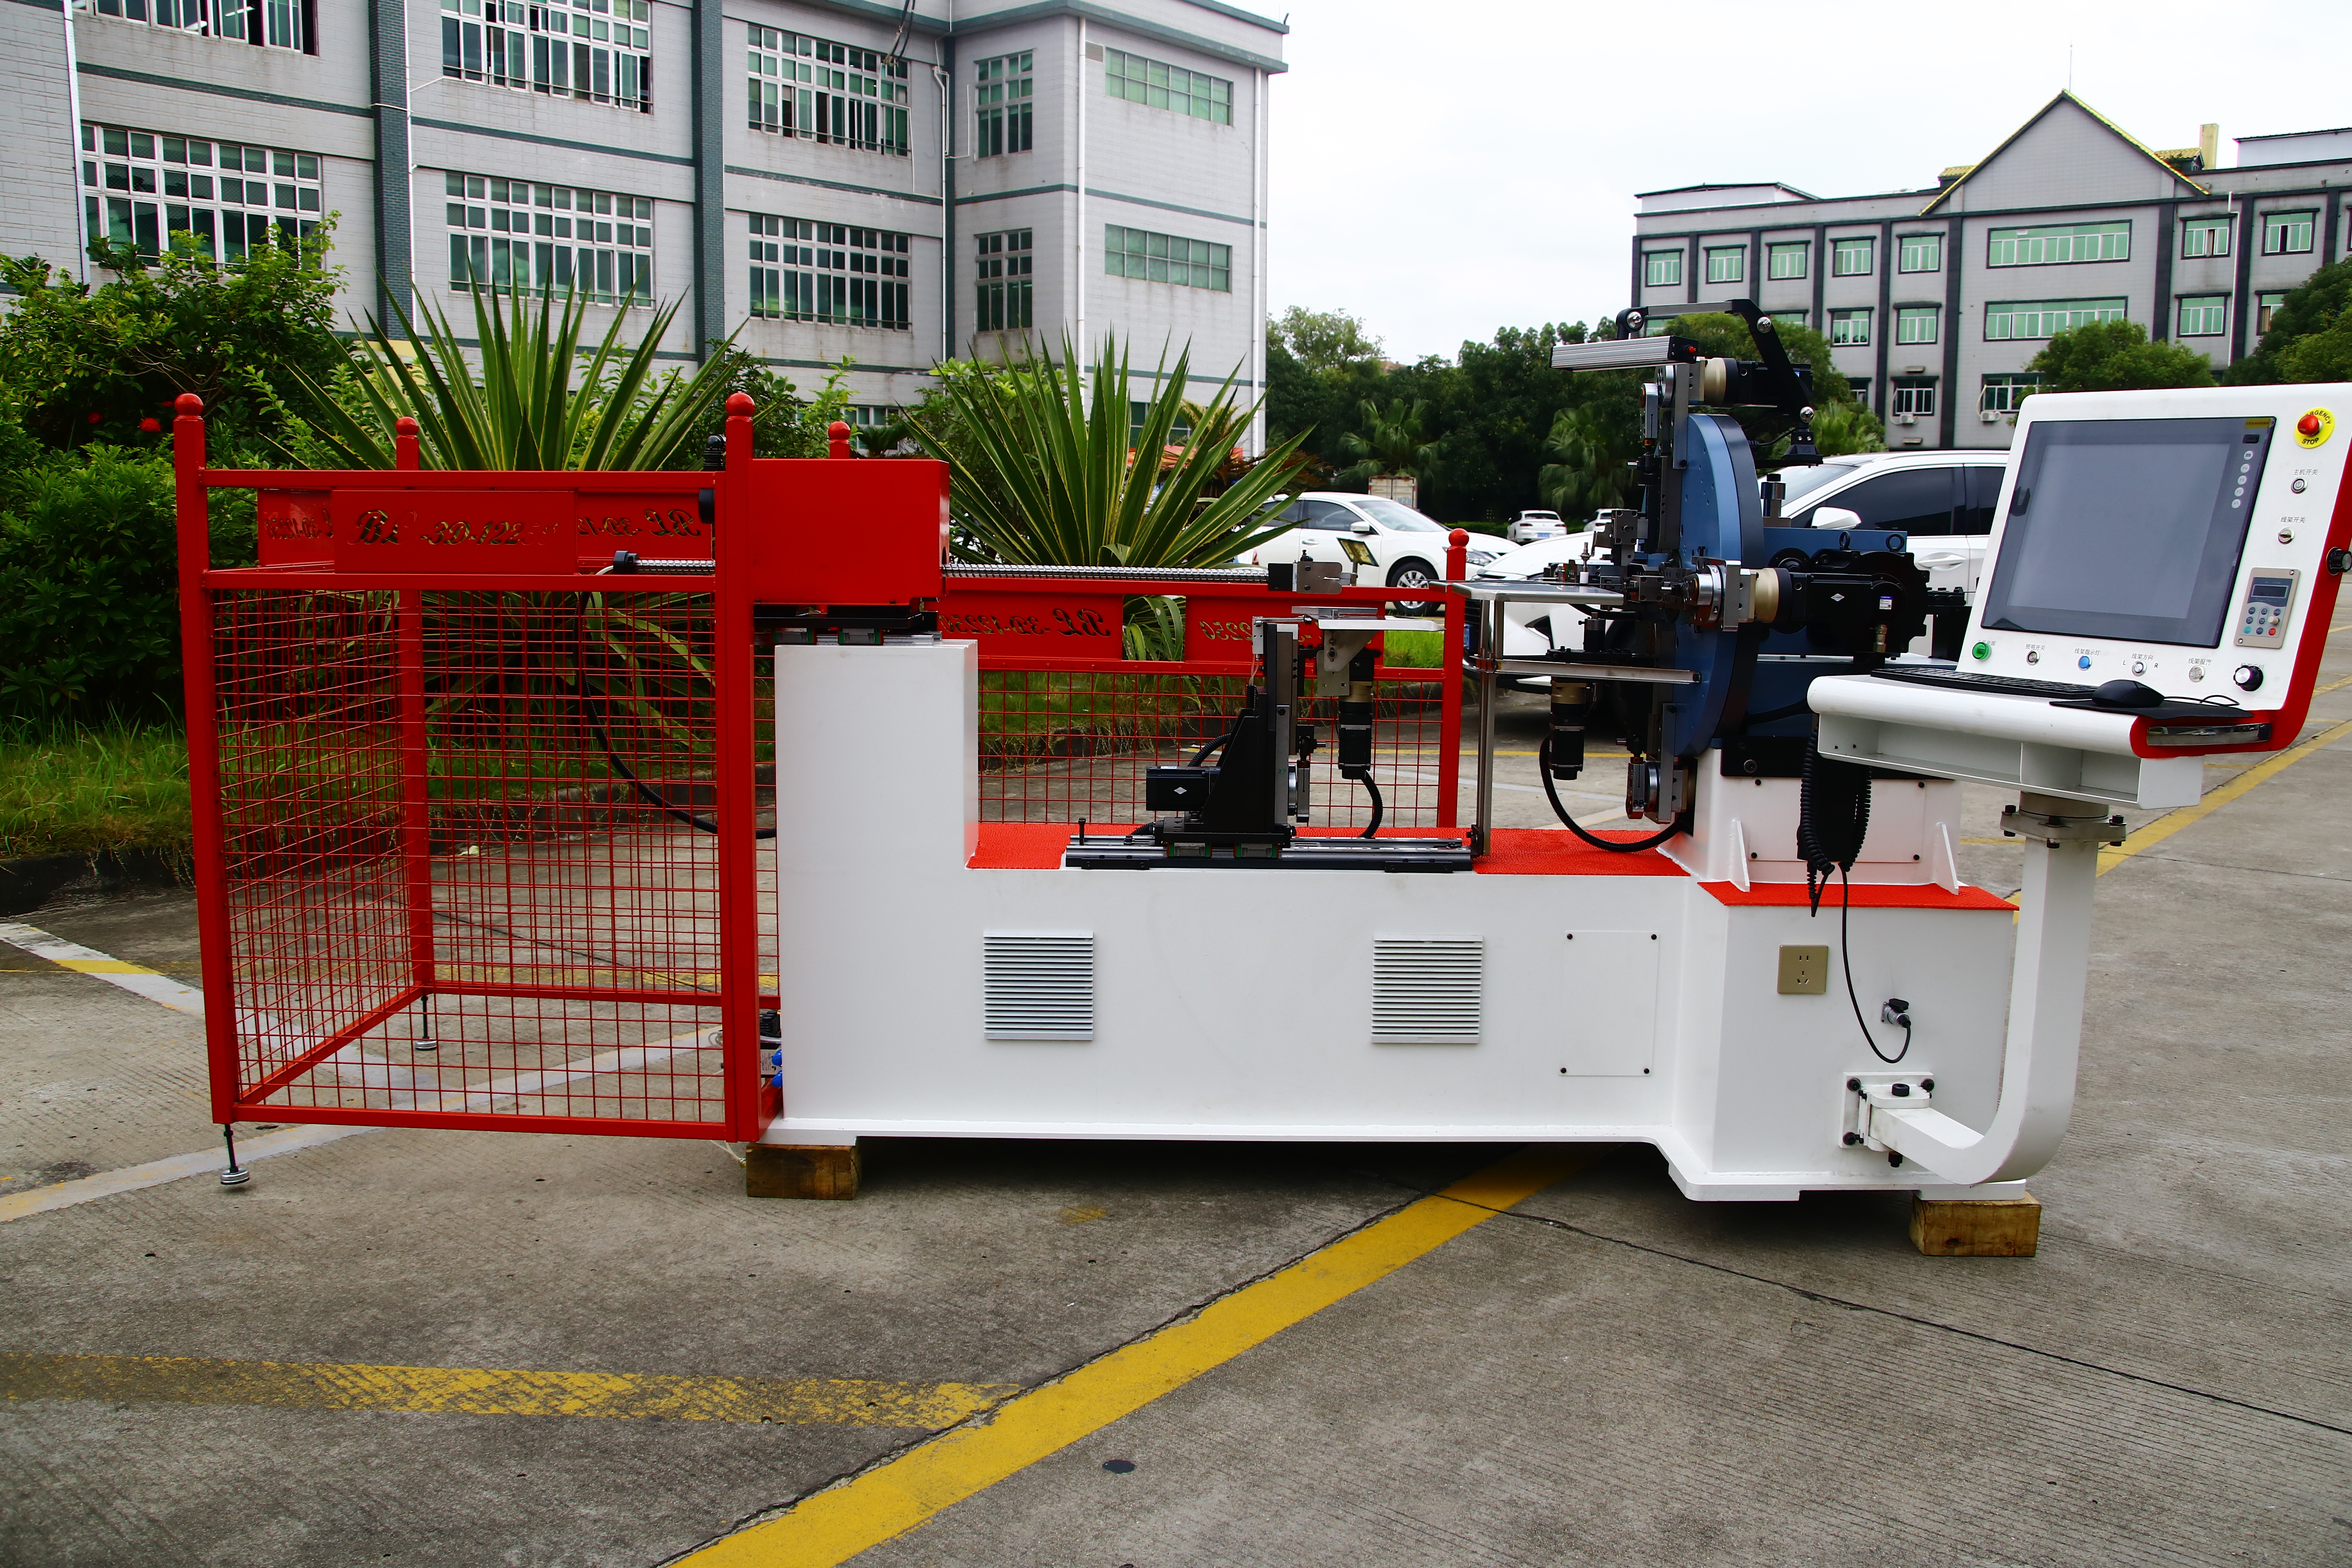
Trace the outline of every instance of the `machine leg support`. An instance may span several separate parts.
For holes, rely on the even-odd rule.
[[[1910,1223],[1910,1237],[1920,1254],[1934,1257],[2032,1257],[2037,1253],[2041,1204],[2028,1194],[2014,1197],[1933,1200],[1915,1196]]]
[[[790,1146],[752,1144],[745,1151],[746,1195],[756,1198],[823,1199],[847,1200],[856,1196],[861,1165],[857,1146]]]

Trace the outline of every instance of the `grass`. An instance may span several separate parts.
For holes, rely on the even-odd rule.
[[[1437,668],[1442,660],[1444,633],[1436,631],[1391,630],[1383,634],[1383,663],[1390,668]]]
[[[116,718],[98,726],[61,725],[45,729],[24,725],[0,732],[0,858],[134,849],[184,852],[191,830],[185,734],[174,724],[136,722]]]

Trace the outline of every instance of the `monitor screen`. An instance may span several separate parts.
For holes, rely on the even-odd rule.
[[[2274,421],[2267,418],[2218,417],[2140,420],[2056,420],[2033,425],[2018,467],[2010,509],[1980,619],[1984,628],[2204,647],[2219,646]]]

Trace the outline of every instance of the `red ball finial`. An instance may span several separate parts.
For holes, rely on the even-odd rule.
[[[419,433],[418,422],[411,416],[403,416],[396,418],[394,426],[396,435],[413,437]]]
[[[748,394],[739,391],[730,395],[725,404],[726,412],[730,416],[752,417],[756,411],[755,402]]]
[[[1465,547],[1469,541],[1470,536],[1467,530],[1457,528],[1451,531],[1448,536],[1450,545],[1456,547]]]
[[[829,424],[827,432],[829,439],[837,441],[849,439],[853,429],[846,422],[836,420]]]
[[[199,395],[193,393],[182,393],[176,398],[173,405],[176,415],[183,416],[201,416],[204,407],[203,401]]]

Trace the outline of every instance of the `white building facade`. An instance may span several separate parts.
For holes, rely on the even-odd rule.
[[[1889,447],[2006,447],[2016,405],[2036,383],[2026,367],[2055,331],[2087,321],[2126,319],[2207,355],[2217,370],[2252,351],[2283,294],[2352,247],[2352,130],[2239,139],[2234,166],[2220,167],[2218,129],[2209,126],[2200,148],[2151,151],[2068,93],[2062,93],[1979,163],[1947,170],[1931,190],[1823,200],[1782,184],[1706,185],[1642,194],[1632,250],[1633,299],[1661,318],[1747,296],[1773,315],[1804,321],[1831,339],[1836,368],[1886,422]]]
[[[727,336],[808,389],[846,358],[851,394],[867,420],[918,398],[938,360],[1118,335],[1150,372],[1189,344],[1197,395],[1233,375],[1247,397],[1264,382],[1267,83],[1280,71],[1284,26],[1217,0],[79,0],[70,22],[52,0],[14,0],[5,13],[6,96],[0,111],[30,175],[0,221],[0,248],[71,267],[79,248],[75,205],[90,232],[152,248],[183,229],[225,258],[332,216],[348,321],[425,300],[467,321],[468,282],[575,288],[597,302],[588,330],[656,301],[684,301],[663,352],[690,362]]]

